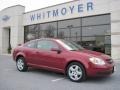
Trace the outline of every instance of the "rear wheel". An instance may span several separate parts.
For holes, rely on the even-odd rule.
[[[16,62],[17,69],[22,72],[23,71],[27,71],[28,69],[28,67],[26,63],[24,58],[23,57],[19,57]]]
[[[77,62],[72,62],[74,63],[70,63],[67,68],[67,75],[70,80],[74,82],[80,82],[86,79],[86,75],[84,67],[79,63]]]

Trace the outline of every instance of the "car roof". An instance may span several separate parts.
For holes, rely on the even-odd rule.
[[[36,39],[28,41],[29,42],[40,40],[53,40],[54,41],[59,40],[61,39],[53,38],[39,38],[41,39]]]

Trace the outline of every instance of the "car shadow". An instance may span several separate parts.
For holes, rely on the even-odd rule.
[[[111,79],[111,76],[107,76],[105,77],[91,77],[87,78],[86,82],[91,82],[98,83],[99,80],[99,83],[102,82],[100,83],[107,82]]]

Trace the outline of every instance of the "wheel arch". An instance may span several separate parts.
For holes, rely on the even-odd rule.
[[[16,62],[18,58],[21,57],[25,58],[24,55],[20,54],[18,55],[17,55],[15,60]]]

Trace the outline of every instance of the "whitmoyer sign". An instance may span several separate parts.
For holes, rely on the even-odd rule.
[[[30,12],[26,13],[25,17],[23,17],[27,20],[25,20],[28,25],[31,24],[46,22],[51,21],[58,20],[69,17],[70,18],[69,16],[72,16],[70,17],[77,15],[78,18],[81,14],[82,16],[82,13],[88,13],[94,10],[94,2],[93,4],[92,0],[89,0],[85,2],[81,0],[77,2],[70,3],[59,5],[53,7],[45,8],[39,10],[33,11],[35,12]]]

